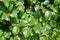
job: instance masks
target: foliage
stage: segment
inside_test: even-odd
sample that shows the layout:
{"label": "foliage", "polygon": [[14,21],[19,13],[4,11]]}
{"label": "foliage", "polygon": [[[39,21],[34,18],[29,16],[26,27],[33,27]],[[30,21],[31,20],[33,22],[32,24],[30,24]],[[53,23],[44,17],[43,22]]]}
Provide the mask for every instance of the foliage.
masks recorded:
{"label": "foliage", "polygon": [[60,0],[0,0],[0,40],[60,40]]}

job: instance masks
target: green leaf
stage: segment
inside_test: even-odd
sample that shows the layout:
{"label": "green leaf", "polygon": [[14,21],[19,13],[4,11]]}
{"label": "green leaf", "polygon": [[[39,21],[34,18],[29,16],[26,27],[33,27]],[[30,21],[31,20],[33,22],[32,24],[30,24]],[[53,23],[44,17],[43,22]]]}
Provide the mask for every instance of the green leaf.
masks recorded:
{"label": "green leaf", "polygon": [[11,2],[9,6],[9,10],[10,12],[13,8],[13,4]]}
{"label": "green leaf", "polygon": [[4,32],[4,37],[6,38],[10,38],[11,32]]}
{"label": "green leaf", "polygon": [[28,13],[31,13],[31,9],[26,9],[27,14]]}
{"label": "green leaf", "polygon": [[16,2],[16,6],[23,5],[25,3],[23,2],[25,1],[21,0]]}
{"label": "green leaf", "polygon": [[12,0],[10,1],[16,2],[18,0]]}
{"label": "green leaf", "polygon": [[29,37],[27,36],[31,35],[31,28],[26,27],[24,28],[23,29],[23,34],[25,37]]}
{"label": "green leaf", "polygon": [[23,13],[25,9],[24,5],[19,5],[18,8],[18,10],[22,12]]}
{"label": "green leaf", "polygon": [[28,26],[26,24],[29,22],[26,20],[20,20],[20,25],[23,26]]}
{"label": "green leaf", "polygon": [[38,25],[33,25],[36,27],[33,27],[33,29],[35,32],[36,33],[40,34],[41,33],[42,25],[40,24],[36,24]]}
{"label": "green leaf", "polygon": [[36,3],[38,1],[36,0],[30,0],[31,3]]}
{"label": "green leaf", "polygon": [[0,37],[0,40],[2,40],[2,37]]}
{"label": "green leaf", "polygon": [[10,40],[13,40],[13,37],[10,37]]}
{"label": "green leaf", "polygon": [[57,35],[59,36],[55,39],[60,40],[60,35]]}
{"label": "green leaf", "polygon": [[10,15],[12,18],[17,18],[17,13],[20,12],[16,9],[15,11],[14,9]]}
{"label": "green leaf", "polygon": [[12,33],[15,35],[17,35],[18,34],[20,30],[19,31],[19,27],[13,27]]}
{"label": "green leaf", "polygon": [[36,33],[40,33],[41,29],[40,31],[40,27],[33,27],[33,28]]}
{"label": "green leaf", "polygon": [[40,40],[48,40],[48,37],[40,37]]}
{"label": "green leaf", "polygon": [[1,0],[3,1],[5,6],[8,7],[9,7],[10,1],[11,0]]}
{"label": "green leaf", "polygon": [[2,36],[3,32],[4,31],[0,30],[0,36]]}
{"label": "green leaf", "polygon": [[49,4],[49,0],[45,0],[44,3],[44,5],[48,5]]}
{"label": "green leaf", "polygon": [[40,7],[39,5],[35,5],[34,9],[36,10],[34,11],[39,11]]}
{"label": "green leaf", "polygon": [[60,4],[60,0],[54,0],[54,4],[56,5]]}
{"label": "green leaf", "polygon": [[3,11],[2,20],[5,20],[10,21],[10,14],[8,12],[7,14],[4,12]]}
{"label": "green leaf", "polygon": [[1,18],[2,11],[0,11],[0,16]]}
{"label": "green leaf", "polygon": [[56,27],[56,21],[55,20],[51,20],[50,23],[50,24],[52,27]]}
{"label": "green leaf", "polygon": [[39,20],[41,22],[43,22],[43,17],[40,17]]}
{"label": "green leaf", "polygon": [[47,10],[45,13],[45,16],[46,20],[51,20],[52,14],[51,12]]}
{"label": "green leaf", "polygon": [[57,12],[56,8],[52,6],[49,7],[55,12]]}
{"label": "green leaf", "polygon": [[20,40],[20,37],[18,35],[14,37],[14,40]]}
{"label": "green leaf", "polygon": [[54,31],[53,30],[52,37],[53,38],[57,36],[57,33]]}
{"label": "green leaf", "polygon": [[52,27],[48,24],[46,24],[43,26],[47,29],[45,30],[50,30],[51,28]]}
{"label": "green leaf", "polygon": [[9,26],[9,30],[12,30],[14,28],[11,26]]}
{"label": "green leaf", "polygon": [[0,40],[6,40],[6,39],[3,35],[2,37],[1,35]]}

